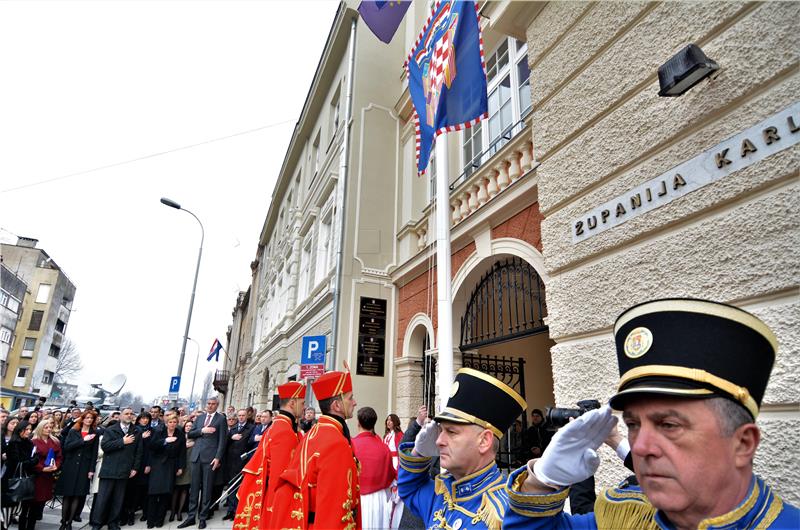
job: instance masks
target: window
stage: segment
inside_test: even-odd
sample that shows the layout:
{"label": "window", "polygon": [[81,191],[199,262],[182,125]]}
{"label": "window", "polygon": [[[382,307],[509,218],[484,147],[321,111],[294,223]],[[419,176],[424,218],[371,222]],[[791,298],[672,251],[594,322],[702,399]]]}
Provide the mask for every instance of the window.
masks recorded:
{"label": "window", "polygon": [[4,306],[13,312],[18,314],[19,310],[20,302],[15,298],[5,291],[0,290],[0,305]]}
{"label": "window", "polygon": [[23,348],[23,352],[27,351],[32,352],[34,351],[36,343],[36,339],[32,337],[26,337],[24,341]]}
{"label": "window", "polygon": [[21,387],[25,385],[25,381],[27,376],[28,367],[19,367],[17,371],[16,377],[12,385],[16,387]]}
{"label": "window", "polygon": [[66,324],[60,319],[56,320],[55,330],[58,332],[63,334],[65,331]]}
{"label": "window", "polygon": [[340,88],[337,89],[331,101],[330,106],[331,136],[332,140],[335,136],[336,132],[338,129],[340,118]]}
{"label": "window", "polygon": [[313,279],[310,274],[311,272],[311,258],[313,238],[310,233],[305,240],[301,251],[299,276],[298,295],[298,301],[304,300],[311,290],[313,283]]}
{"label": "window", "polygon": [[30,330],[36,331],[40,330],[43,318],[44,312],[39,310],[34,310],[32,313],[28,328]]}
{"label": "window", "polygon": [[333,258],[332,254],[333,247],[332,243],[333,239],[332,221],[333,217],[333,209],[331,207],[322,215],[318,229],[317,242],[316,271],[316,281],[320,281],[328,275]]}
{"label": "window", "polygon": [[51,384],[53,380],[54,373],[46,370],[43,373],[42,380],[42,384]]}
{"label": "window", "polygon": [[52,344],[50,350],[48,354],[51,357],[58,358],[60,355],[60,347]]}
{"label": "window", "polygon": [[51,286],[50,284],[40,284],[38,290],[35,302],[38,303],[47,303],[49,299],[50,294]]}
{"label": "window", "polygon": [[314,176],[318,172],[320,164],[320,132],[318,131],[315,138],[312,143],[311,156],[311,161],[312,169]]}
{"label": "window", "polygon": [[486,62],[488,103],[488,119],[471,128],[464,130],[462,134],[462,162],[463,174],[468,176],[484,163],[501,148],[517,133],[522,130],[521,120],[530,113],[531,105],[530,82],[530,71],[527,60],[527,43],[511,38],[506,38],[501,41],[493,53],[489,55]]}
{"label": "window", "polygon": [[12,340],[13,331],[10,329],[4,327],[0,327],[0,342],[10,345]]}

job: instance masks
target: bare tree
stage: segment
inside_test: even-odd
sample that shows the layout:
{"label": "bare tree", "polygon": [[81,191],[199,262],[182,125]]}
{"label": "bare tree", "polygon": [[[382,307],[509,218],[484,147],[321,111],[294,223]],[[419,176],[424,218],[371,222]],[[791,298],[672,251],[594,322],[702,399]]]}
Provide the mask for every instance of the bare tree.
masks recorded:
{"label": "bare tree", "polygon": [[66,382],[70,380],[74,380],[80,373],[83,367],[80,355],[74,342],[67,338],[63,342],[60,352],[57,358],[57,363],[54,372],[54,382]]}

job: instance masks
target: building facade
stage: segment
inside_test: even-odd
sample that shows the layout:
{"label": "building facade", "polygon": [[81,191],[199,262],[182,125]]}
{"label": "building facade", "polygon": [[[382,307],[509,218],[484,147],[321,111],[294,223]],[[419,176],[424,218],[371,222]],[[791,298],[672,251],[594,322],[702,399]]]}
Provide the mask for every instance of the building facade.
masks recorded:
{"label": "building facade", "polygon": [[38,396],[49,397],[56,374],[59,355],[63,344],[76,290],[69,278],[43,249],[36,248],[38,240],[20,237],[15,245],[3,243],[1,247],[3,263],[28,285],[16,329],[16,337],[8,355],[6,371],[2,380],[3,406],[15,408],[22,404],[29,404]]}
{"label": "building facade", "polygon": [[[300,117],[293,132],[261,232],[250,290],[249,313],[252,324],[252,349],[237,347],[229,362],[232,395],[239,404],[272,409],[277,385],[300,378],[301,350],[304,336],[325,337],[327,349],[325,362],[329,368],[350,364],[360,394],[378,397],[374,408],[387,415],[392,368],[391,337],[385,324],[393,319],[393,287],[387,271],[394,263],[395,208],[399,167],[398,142],[401,121],[393,107],[402,90],[399,79],[404,49],[401,39],[387,46],[359,26],[357,36],[353,26],[358,2],[342,2],[335,18]],[[338,350],[332,351],[334,305],[338,308]],[[359,333],[359,320],[369,313],[369,321]],[[335,274],[341,249],[340,283]],[[232,337],[240,327],[233,323]],[[348,87],[353,91],[348,107]]]}
{"label": "building facade", "polygon": [[[700,297],[731,303],[757,314],[776,331],[781,347],[759,421],[765,437],[755,468],[778,486],[781,494],[797,503],[798,460],[791,448],[798,443],[798,326],[797,188],[800,111],[797,99],[798,38],[788,21],[800,14],[798,4],[684,3],[485,2],[481,6],[490,116],[478,127],[449,135],[454,366],[468,365],[499,377],[524,394],[530,408],[552,405],[574,407],[578,400],[593,398],[605,401],[614,392],[618,377],[612,329],[617,315],[632,304],[659,297]],[[394,410],[406,418],[435,395],[436,339],[436,284],[431,187],[404,166],[397,248],[404,260],[391,274],[397,290]],[[659,97],[658,67],[691,42],[698,45],[721,66],[718,72],[679,98]],[[612,484],[627,473],[609,453],[598,476],[600,484]],[[413,165],[413,131],[407,128],[404,160]],[[412,112],[406,95],[397,103],[403,117]]]}
{"label": "building facade", "polygon": [[16,331],[18,324],[22,317],[23,302],[28,285],[3,263],[0,263],[0,378],[5,378],[8,371],[8,361],[11,350],[16,341]]}
{"label": "building facade", "polygon": [[[800,416],[798,386],[800,281],[797,185],[799,168],[798,37],[791,24],[800,14],[798,3],[747,3],[521,2],[479,2],[488,85],[489,116],[475,127],[446,135],[449,164],[454,367],[470,366],[502,379],[525,396],[530,408],[570,406],[587,397],[605,401],[615,391],[618,374],[612,330],[617,315],[631,305],[658,297],[698,297],[735,304],[757,315],[775,330],[781,347],[758,421],[765,435],[755,466],[791,502],[799,502],[797,456]],[[283,167],[261,237],[258,259],[253,355],[247,367],[271,394],[276,384],[298,375],[301,336],[330,334],[337,206],[345,204],[341,310],[336,367],[349,360],[359,403],[399,414],[405,423],[423,402],[433,408],[436,398],[437,348],[434,160],[426,177],[416,177],[413,114],[406,81],[399,68],[431,12],[427,2],[414,2],[390,45],[381,45],[359,21],[351,143],[343,163],[336,166],[336,153],[345,149],[333,118],[346,71],[345,34],[352,11],[341,8]],[[719,65],[719,70],[679,97],[659,97],[659,67],[692,42]],[[357,369],[376,369],[374,360],[359,364],[378,330],[384,342],[383,376],[358,375]],[[598,485],[614,484],[628,472],[605,449]],[[333,199],[345,166],[348,185],[345,203]],[[370,311],[386,319],[371,327]]]}

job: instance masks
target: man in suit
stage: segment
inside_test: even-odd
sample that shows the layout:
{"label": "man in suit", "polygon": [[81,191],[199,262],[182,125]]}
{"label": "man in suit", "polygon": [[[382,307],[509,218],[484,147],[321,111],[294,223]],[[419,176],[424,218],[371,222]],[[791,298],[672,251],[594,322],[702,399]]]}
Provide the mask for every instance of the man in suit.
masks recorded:
{"label": "man in suit", "polygon": [[266,410],[256,415],[256,423],[251,433],[248,449],[252,450],[258,446],[262,438],[266,433],[272,423],[272,413],[270,410]]}
{"label": "man in suit", "polygon": [[[234,478],[241,473],[245,463],[240,456],[249,450],[249,443],[254,426],[247,422],[247,411],[241,408],[237,413],[237,423],[229,429],[227,442],[226,455],[224,466],[225,472],[225,481],[229,483]],[[237,499],[236,495],[230,495],[227,499],[227,513],[222,520],[233,520],[235,514],[237,503]]]}
{"label": "man in suit", "polygon": [[163,409],[159,405],[155,405],[150,408],[151,421],[150,424],[150,428],[154,431],[158,431],[162,429],[164,425],[162,418],[163,414]]}
{"label": "man in suit", "polygon": [[[225,451],[227,435],[227,423],[223,414],[217,412],[219,402],[217,397],[210,397],[206,404],[206,412],[200,415],[195,423],[193,428],[188,434],[188,438],[196,441],[191,458],[192,479],[190,489],[190,499],[187,519],[177,527],[184,528],[195,525],[199,515],[199,529],[206,529],[206,521],[212,501],[212,491],[214,483],[214,472],[220,467]],[[198,510],[198,499],[202,489],[202,500]]]}
{"label": "man in suit", "polygon": [[141,436],[133,426],[134,412],[129,406],[121,411],[119,422],[105,429],[102,438],[101,446],[104,453],[103,462],[99,472],[99,489],[94,503],[98,509],[92,511],[90,522],[92,530],[97,530],[104,524],[108,525],[109,530],[118,530],[120,526],[120,515],[125,495],[127,480],[134,477],[142,459],[142,447]]}

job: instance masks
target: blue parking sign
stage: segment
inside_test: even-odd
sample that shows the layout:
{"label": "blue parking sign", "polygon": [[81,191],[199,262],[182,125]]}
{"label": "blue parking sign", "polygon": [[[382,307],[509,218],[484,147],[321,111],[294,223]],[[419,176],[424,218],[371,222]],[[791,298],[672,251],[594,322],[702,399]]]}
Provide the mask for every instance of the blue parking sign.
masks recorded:
{"label": "blue parking sign", "polygon": [[324,365],[325,361],[326,343],[326,338],[325,334],[320,336],[304,336],[302,339],[301,364],[312,364],[316,365],[320,364]]}
{"label": "blue parking sign", "polygon": [[173,376],[171,378],[169,390],[170,393],[177,393],[179,390],[181,377],[179,376]]}

